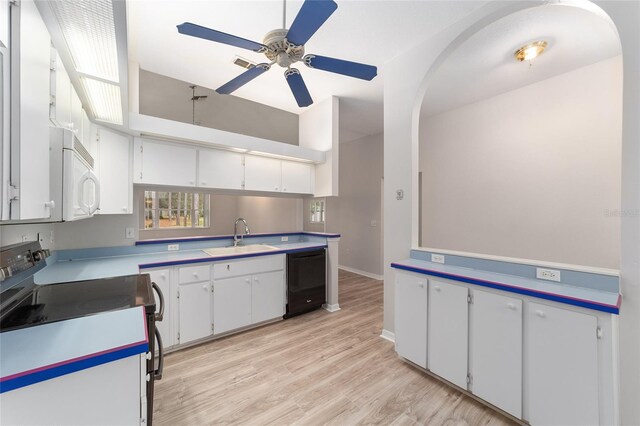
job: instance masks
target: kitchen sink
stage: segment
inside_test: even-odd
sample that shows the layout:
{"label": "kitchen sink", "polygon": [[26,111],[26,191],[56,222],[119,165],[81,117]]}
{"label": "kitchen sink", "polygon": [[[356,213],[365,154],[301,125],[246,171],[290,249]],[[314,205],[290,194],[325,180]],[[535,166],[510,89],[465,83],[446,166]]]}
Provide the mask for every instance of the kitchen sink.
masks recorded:
{"label": "kitchen sink", "polygon": [[231,246],[225,247],[218,247],[206,249],[203,249],[204,252],[213,257],[218,256],[222,256],[240,254],[260,252],[267,252],[269,251],[280,250],[276,247],[263,244],[252,244],[250,245]]}

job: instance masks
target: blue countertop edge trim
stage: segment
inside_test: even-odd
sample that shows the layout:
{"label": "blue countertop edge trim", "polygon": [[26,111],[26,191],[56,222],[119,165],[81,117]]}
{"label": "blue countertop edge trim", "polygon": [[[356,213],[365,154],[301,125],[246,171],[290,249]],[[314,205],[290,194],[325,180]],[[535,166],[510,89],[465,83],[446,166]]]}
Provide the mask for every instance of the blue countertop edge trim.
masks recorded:
{"label": "blue countertop edge trim", "polygon": [[[161,239],[139,240],[135,242],[136,246],[142,245],[161,244],[166,244],[186,242],[192,242],[207,241],[233,239],[233,235],[224,235],[222,236],[209,236],[187,237]],[[316,236],[330,238],[338,238],[342,235],[334,233],[306,232],[301,232],[277,233],[255,234],[244,235],[244,239],[255,238],[259,238],[283,236],[298,236],[303,235]]]}
{"label": "blue countertop edge trim", "polygon": [[615,314],[619,314],[619,307],[594,303],[576,299],[568,298],[561,296],[538,292],[517,287],[510,286],[498,283],[466,277],[458,275],[444,273],[431,270],[423,269],[404,265],[393,262],[390,267],[413,272],[448,279],[500,290],[534,297],[586,308],[603,312]]}
{"label": "blue countertop edge trim", "polygon": [[33,373],[29,373],[18,377],[0,382],[0,394],[6,392],[65,375],[104,364],[122,359],[139,354],[148,352],[148,343],[146,342],[137,345],[128,347],[94,356],[90,356],[83,359],[41,370]]}
{"label": "blue countertop edge trim", "polygon": [[292,253],[315,250],[316,249],[327,248],[327,244],[323,245],[318,245],[311,247],[307,247],[295,249],[283,250],[276,250],[264,252],[238,254],[226,256],[206,257],[202,258],[184,259],[172,261],[167,261],[143,264],[139,264],[138,266],[140,270],[147,269],[188,264],[213,262],[237,259],[272,255]]}

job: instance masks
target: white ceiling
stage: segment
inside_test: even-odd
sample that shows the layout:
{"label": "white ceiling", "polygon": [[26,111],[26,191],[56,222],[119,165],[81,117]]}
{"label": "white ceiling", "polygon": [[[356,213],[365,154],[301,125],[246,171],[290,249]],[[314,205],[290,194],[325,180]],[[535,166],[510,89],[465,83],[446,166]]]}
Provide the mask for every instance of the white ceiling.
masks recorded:
{"label": "white ceiling", "polygon": [[[230,62],[238,55],[259,63],[266,59],[262,54],[178,34],[176,25],[187,21],[259,42],[268,31],[282,27],[282,2],[269,0],[259,1],[209,1],[199,0],[167,1],[136,0],[128,2],[129,36],[129,59],[147,70],[214,89],[240,74],[243,70]],[[338,9],[305,46],[308,52],[380,66],[398,52],[429,38],[485,4],[481,1],[337,1]],[[341,140],[355,139],[364,135],[380,133],[383,129],[383,74],[369,82],[311,69],[301,64],[298,66],[316,104],[332,95],[341,97]],[[270,71],[236,91],[233,95],[299,114],[305,110],[297,106],[283,75],[283,69],[275,65]],[[287,26],[291,23],[303,2],[289,0],[287,4]]]}
{"label": "white ceiling", "polygon": [[[548,4],[512,14],[480,30],[456,49],[437,71],[426,93],[421,112],[422,116],[429,116],[484,99],[621,54],[619,39],[615,30],[606,19],[590,11],[570,6]],[[519,63],[513,57],[513,53],[524,44],[540,39],[548,41],[549,45],[544,53],[532,61],[531,67],[527,62]]]}

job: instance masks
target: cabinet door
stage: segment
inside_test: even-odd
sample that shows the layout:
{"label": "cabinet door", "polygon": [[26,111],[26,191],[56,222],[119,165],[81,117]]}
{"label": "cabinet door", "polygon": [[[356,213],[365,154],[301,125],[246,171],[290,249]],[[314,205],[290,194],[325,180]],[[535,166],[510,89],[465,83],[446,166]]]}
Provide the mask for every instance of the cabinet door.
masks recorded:
{"label": "cabinet door", "polygon": [[50,179],[49,134],[49,123],[51,44],[48,31],[33,1],[25,0],[11,7],[12,32],[11,39],[11,154],[18,156],[11,166],[11,182],[20,188],[19,200],[12,202],[11,219],[17,220],[50,218],[50,209],[48,203],[51,199],[48,183]]}
{"label": "cabinet door", "polygon": [[472,317],[470,324],[470,363],[473,380],[471,388],[474,394],[518,418],[522,415],[522,300],[483,291],[474,290],[473,294]]}
{"label": "cabinet door", "polygon": [[264,273],[253,276],[252,291],[252,317],[251,322],[256,323],[284,316],[285,310],[285,284],[283,271],[275,271],[277,272]]}
{"label": "cabinet door", "polygon": [[0,45],[3,47],[9,47],[9,30],[10,26],[9,21],[9,0],[0,0]]}
{"label": "cabinet door", "polygon": [[528,361],[528,376],[529,422],[533,425],[590,425],[599,424],[598,394],[598,362],[596,330],[597,326],[597,317],[535,303],[529,303],[525,326],[528,334],[528,341],[526,357]]}
{"label": "cabinet door", "polygon": [[97,141],[95,137],[92,137],[92,124],[88,117],[86,112],[83,108],[81,112],[82,132],[82,140],[85,147],[93,158],[97,161],[98,154],[97,145]]}
{"label": "cabinet door", "polygon": [[180,336],[179,343],[182,344],[209,336],[212,332],[211,317],[211,283],[207,281],[179,285],[179,329]]}
{"label": "cabinet door", "polygon": [[55,98],[55,102],[53,106],[51,118],[57,126],[67,128],[70,126],[71,118],[71,84],[70,79],[59,55],[56,53],[55,75],[53,81],[55,86],[53,87],[52,94]]}
{"label": "cabinet door", "polygon": [[233,152],[214,150],[199,150],[199,172],[198,187],[230,189],[242,189],[242,185],[244,177],[243,154]]}
{"label": "cabinet door", "polygon": [[99,164],[101,189],[100,214],[129,214],[133,212],[132,199],[133,188],[131,166],[131,144],[130,137],[100,127],[98,128],[99,150],[98,160]]}
{"label": "cabinet door", "polygon": [[[172,321],[173,321],[172,308],[172,301],[175,300],[175,293],[172,295],[170,275],[171,271],[170,269],[163,269],[149,272],[151,279],[161,290],[164,298],[164,315],[162,321],[156,323],[156,327],[160,332],[165,347],[170,347],[174,345],[176,334],[173,330]],[[156,302],[156,312],[159,312],[160,308],[160,300],[154,289],[154,295]]]}
{"label": "cabinet door", "polygon": [[276,159],[271,158],[247,155],[245,158],[245,190],[281,192],[281,161]]}
{"label": "cabinet door", "polygon": [[194,187],[196,182],[196,150],[193,148],[143,140],[142,139],[139,146],[142,150],[141,169],[136,173],[134,173],[134,182],[151,184]]}
{"label": "cabinet door", "polygon": [[74,87],[72,85],[71,89],[71,93],[70,128],[75,132],[76,136],[80,142],[84,144],[83,125],[82,117],[83,111],[82,104],[78,95]]}
{"label": "cabinet door", "polygon": [[404,358],[424,368],[427,368],[427,279],[409,274],[397,272],[395,290],[395,344],[397,353]]}
{"label": "cabinet door", "polygon": [[429,284],[428,349],[428,368],[434,373],[462,388],[467,388],[466,382],[468,366],[468,288],[440,281],[430,280]]}
{"label": "cabinet door", "polygon": [[218,334],[250,325],[252,321],[251,315],[252,303],[252,278],[248,276],[237,277],[214,281],[213,309],[214,313],[214,333]]}
{"label": "cabinet door", "polygon": [[309,194],[313,193],[312,184],[312,177],[313,165],[309,164],[286,161],[282,161],[282,192]]}

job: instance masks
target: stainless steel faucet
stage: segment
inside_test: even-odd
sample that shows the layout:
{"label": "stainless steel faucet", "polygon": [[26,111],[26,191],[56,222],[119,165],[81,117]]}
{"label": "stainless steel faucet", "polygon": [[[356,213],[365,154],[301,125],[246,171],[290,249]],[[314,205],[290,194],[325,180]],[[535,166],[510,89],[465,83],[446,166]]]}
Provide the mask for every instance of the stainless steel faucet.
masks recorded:
{"label": "stainless steel faucet", "polygon": [[[234,247],[238,245],[239,243],[243,241],[243,239],[244,235],[248,235],[250,234],[250,230],[248,226],[247,221],[243,218],[239,218],[235,221],[234,228]],[[238,236],[237,226],[239,222],[243,222],[244,224],[245,230],[245,234],[244,234],[239,237]]]}

